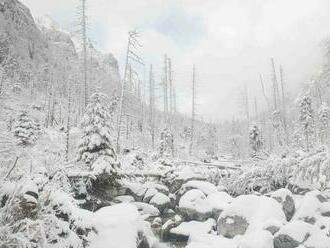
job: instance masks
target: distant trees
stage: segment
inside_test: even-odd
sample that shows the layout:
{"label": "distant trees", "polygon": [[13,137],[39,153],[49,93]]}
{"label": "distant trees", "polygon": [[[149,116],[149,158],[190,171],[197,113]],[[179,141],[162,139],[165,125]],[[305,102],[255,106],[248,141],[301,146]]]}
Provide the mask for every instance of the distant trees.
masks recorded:
{"label": "distant trees", "polygon": [[86,108],[85,114],[82,119],[81,125],[83,130],[83,134],[79,146],[79,160],[84,161],[87,165],[91,165],[101,156],[107,156],[115,158],[116,156],[111,140],[112,139],[111,134],[112,127],[110,121],[111,116],[109,111],[108,98],[105,94],[99,93],[94,93],[90,98],[89,103]]}

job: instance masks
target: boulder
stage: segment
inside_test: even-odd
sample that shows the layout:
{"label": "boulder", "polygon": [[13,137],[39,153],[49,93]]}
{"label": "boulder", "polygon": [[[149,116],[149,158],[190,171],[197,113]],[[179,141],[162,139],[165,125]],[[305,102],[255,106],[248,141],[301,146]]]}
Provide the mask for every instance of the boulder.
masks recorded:
{"label": "boulder", "polygon": [[297,247],[305,241],[307,240],[307,239],[310,235],[312,228],[313,230],[313,225],[310,224],[302,221],[297,220],[299,221],[294,221],[290,222],[286,225],[281,228],[274,238],[274,248],[293,248]]}
{"label": "boulder", "polygon": [[218,191],[216,186],[210,183],[205,181],[192,180],[187,182],[182,185],[179,191],[179,195],[181,195],[181,196],[187,192],[188,191],[193,189],[197,189],[204,193],[207,196],[213,193],[217,193]]}
{"label": "boulder", "polygon": [[171,202],[170,198],[162,193],[156,193],[151,199],[149,203],[159,209],[160,212],[162,212],[167,208],[169,207]]}
{"label": "boulder", "polygon": [[133,202],[132,204],[136,206],[138,210],[142,217],[142,218],[146,219],[152,217],[156,217],[160,215],[160,211],[155,207],[149,204],[140,202]]}
{"label": "boulder", "polygon": [[158,191],[154,188],[148,188],[146,192],[143,199],[143,202],[148,203],[149,203],[152,197],[158,193]]}
{"label": "boulder", "polygon": [[293,216],[295,212],[295,203],[291,192],[287,189],[283,188],[269,194],[269,196],[276,200],[277,201],[282,205],[282,208],[286,216],[287,221],[290,221]]}
{"label": "boulder", "polygon": [[179,207],[178,208],[179,212],[186,221],[195,220],[200,221],[204,221],[211,217],[212,215],[212,208],[208,201],[206,201],[206,197],[204,193],[201,191],[196,189],[192,189],[184,194],[181,198],[179,203]]}
{"label": "boulder", "polygon": [[241,195],[240,197],[234,198],[232,202],[220,215],[218,221],[218,234],[228,238],[232,238],[237,235],[241,235],[245,234],[248,230],[253,231],[260,231],[272,225],[272,223],[282,224],[286,224],[286,218],[283,211],[281,206],[278,202],[271,198],[263,196],[249,195]]}
{"label": "boulder", "polygon": [[113,200],[114,203],[129,203],[134,202],[134,197],[130,195],[122,195],[115,197]]}
{"label": "boulder", "polygon": [[178,226],[171,229],[170,230],[168,236],[171,242],[184,242],[188,241],[190,235],[197,234],[207,234],[213,232],[214,229],[216,225],[216,221],[215,220],[210,218],[204,222],[195,221],[185,222],[182,223]]}
{"label": "boulder", "polygon": [[218,219],[219,216],[224,209],[227,208],[232,201],[233,199],[228,193],[224,192],[217,192],[211,194],[206,197],[206,201],[208,202],[212,209],[212,216],[214,219]]}

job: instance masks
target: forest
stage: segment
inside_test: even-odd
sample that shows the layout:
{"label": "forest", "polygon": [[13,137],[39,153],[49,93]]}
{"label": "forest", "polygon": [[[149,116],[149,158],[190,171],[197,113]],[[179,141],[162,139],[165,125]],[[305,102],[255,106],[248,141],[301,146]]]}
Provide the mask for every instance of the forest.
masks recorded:
{"label": "forest", "polygon": [[[268,70],[255,75],[259,95],[247,84],[241,85],[236,92],[238,114],[226,119],[204,118],[200,111],[199,101],[201,80],[198,63],[190,62],[188,73],[189,85],[184,91],[189,94],[188,111],[181,112],[180,83],[176,76],[176,60],[164,51],[159,51],[157,64],[151,63],[144,57],[143,32],[135,29],[127,30],[123,63],[112,54],[100,51],[89,37],[88,0],[76,1],[78,29],[75,33],[63,30],[50,16],[34,17],[28,6],[17,0],[0,0],[0,248],[173,248],[330,248],[330,108],[330,43],[327,39],[320,41],[322,49],[322,63],[319,70],[293,90],[288,79],[290,72],[280,60],[266,56]],[[228,106],[208,106],[212,108],[225,108]]]}

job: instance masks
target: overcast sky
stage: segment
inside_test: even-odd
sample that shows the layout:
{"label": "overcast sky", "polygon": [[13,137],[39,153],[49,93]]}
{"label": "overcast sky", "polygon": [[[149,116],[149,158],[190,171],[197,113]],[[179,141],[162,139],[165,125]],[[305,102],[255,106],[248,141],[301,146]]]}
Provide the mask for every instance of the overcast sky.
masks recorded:
{"label": "overcast sky", "polygon": [[[285,77],[291,92],[318,71],[322,60],[321,42],[330,35],[330,0],[324,0],[87,0],[89,20],[89,35],[99,49],[113,53],[119,61],[122,73],[123,63],[127,40],[127,31],[136,28],[142,32],[141,42],[143,46],[141,53],[148,64],[153,63],[156,70],[156,79],[160,80],[163,54],[167,53],[172,59],[174,74],[178,97],[179,110],[186,113],[190,113],[191,77],[192,64],[196,63],[198,90],[198,113],[205,118],[214,120],[229,119],[240,114],[237,107],[238,91],[243,85],[247,83],[252,106],[252,99],[257,96],[259,105],[264,104],[260,92],[259,73],[263,74],[268,85],[270,84],[270,57],[274,57],[277,64],[282,64],[285,72]],[[75,22],[79,0],[21,0],[32,10],[33,16],[49,15],[65,29],[72,31],[76,29]]]}

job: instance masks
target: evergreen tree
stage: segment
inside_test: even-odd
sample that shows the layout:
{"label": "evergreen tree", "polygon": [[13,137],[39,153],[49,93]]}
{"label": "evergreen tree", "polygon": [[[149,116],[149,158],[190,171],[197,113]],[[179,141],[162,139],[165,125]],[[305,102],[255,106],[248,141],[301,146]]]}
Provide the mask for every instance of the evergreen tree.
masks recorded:
{"label": "evergreen tree", "polygon": [[324,144],[327,138],[327,132],[329,124],[329,108],[327,104],[326,103],[322,103],[322,104],[320,107],[318,115],[319,121],[319,128],[320,140],[322,144]]}
{"label": "evergreen tree", "polygon": [[312,105],[312,100],[310,96],[304,96],[300,98],[299,105],[299,120],[301,131],[304,137],[305,145],[307,152],[312,145],[312,139],[314,132],[314,115]]}
{"label": "evergreen tree", "polygon": [[25,111],[19,115],[17,120],[16,121],[13,132],[14,132],[14,136],[18,138],[18,144],[24,146],[33,144],[36,141],[39,128],[37,124],[32,120],[29,117]]}
{"label": "evergreen tree", "polygon": [[256,157],[258,154],[262,149],[263,144],[262,139],[261,133],[259,127],[255,124],[251,126],[249,133],[249,141],[251,152],[251,157]]}
{"label": "evergreen tree", "polygon": [[85,161],[84,162],[89,165],[92,165],[99,157],[104,156],[116,158],[116,155],[111,142],[111,129],[112,129],[110,121],[111,115],[110,115],[108,98],[105,94],[99,93],[94,93],[91,97],[85,113],[82,120],[81,125],[83,129],[83,135],[80,142],[79,147],[79,160]]}
{"label": "evergreen tree", "polygon": [[160,156],[174,156],[174,139],[173,135],[168,129],[164,129],[161,133],[160,142]]}

